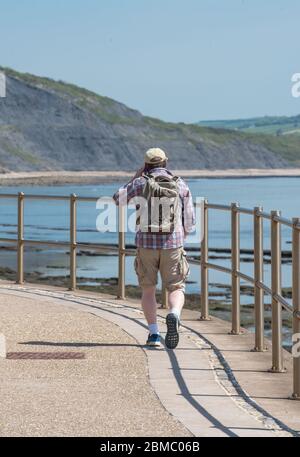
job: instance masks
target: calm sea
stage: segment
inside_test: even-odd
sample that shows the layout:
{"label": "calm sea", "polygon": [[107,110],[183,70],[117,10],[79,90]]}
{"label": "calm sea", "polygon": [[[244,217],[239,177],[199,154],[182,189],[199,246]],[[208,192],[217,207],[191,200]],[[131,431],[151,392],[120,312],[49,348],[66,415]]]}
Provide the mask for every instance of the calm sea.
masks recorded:
{"label": "calm sea", "polygon": [[[260,205],[267,211],[278,209],[282,211],[282,215],[287,218],[300,216],[300,178],[246,178],[241,179],[192,179],[188,180],[193,196],[208,198],[209,202],[228,204],[237,201],[243,206],[251,208]],[[68,240],[69,209],[68,202],[50,201],[25,201],[25,239]],[[22,191],[28,194],[69,195],[73,192],[80,196],[111,196],[119,186],[119,182],[98,185],[75,185],[40,187],[31,186],[1,187],[1,194]],[[62,252],[54,248],[48,248],[40,252],[25,252],[25,271],[38,271],[46,275],[64,275],[68,266],[68,259],[65,248]],[[96,218],[99,213],[94,203],[79,202],[78,207],[78,242],[114,243],[118,241],[116,233],[99,233],[96,229]],[[117,256],[78,256],[78,276],[89,279],[90,284],[92,278],[117,277]],[[209,247],[230,248],[230,216],[227,212],[211,210],[209,218]],[[16,238],[17,230],[17,219],[16,202],[8,199],[0,199],[0,237]],[[241,215],[241,248],[253,248],[252,217],[247,215]],[[16,269],[16,254],[12,252],[2,250],[0,256],[0,266]],[[187,292],[199,292],[199,267],[191,266],[190,283],[187,288]],[[133,269],[133,257],[127,257],[126,280],[128,284],[137,284]],[[287,227],[282,227],[282,248],[290,251],[291,230]],[[282,264],[283,286],[291,286],[291,264]],[[212,271],[210,275],[210,282],[229,284],[230,278],[224,274]],[[267,220],[264,225],[265,240],[263,245],[267,250],[270,246],[270,227]],[[253,263],[241,262],[241,271],[247,274],[253,274]],[[265,281],[270,285],[270,264],[265,266]],[[229,259],[211,260],[225,266],[230,266]],[[128,234],[127,243],[133,243],[133,234]],[[248,302],[250,297],[244,297],[244,303]],[[196,251],[199,246],[194,244]]]}

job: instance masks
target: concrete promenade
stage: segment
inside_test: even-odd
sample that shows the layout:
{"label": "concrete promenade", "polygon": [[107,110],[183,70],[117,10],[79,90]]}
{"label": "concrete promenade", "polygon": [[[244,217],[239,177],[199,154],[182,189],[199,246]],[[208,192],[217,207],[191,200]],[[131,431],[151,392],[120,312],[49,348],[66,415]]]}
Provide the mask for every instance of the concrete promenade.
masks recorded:
{"label": "concrete promenade", "polygon": [[[7,358],[0,359],[0,436],[230,436],[300,436],[300,402],[287,399],[292,390],[291,355],[284,352],[287,374],[268,373],[271,363],[271,350],[261,353],[249,352],[253,345],[253,335],[246,333],[236,336],[228,335],[230,324],[215,318],[207,322],[199,321],[199,312],[184,310],[180,342],[176,351],[148,349],[144,345],[147,333],[145,322],[138,301],[118,300],[114,297],[81,291],[71,292],[55,287],[27,284],[20,286],[8,281],[0,281],[0,332],[5,335],[7,343]],[[162,337],[165,331],[164,318],[166,311],[159,309]]]}

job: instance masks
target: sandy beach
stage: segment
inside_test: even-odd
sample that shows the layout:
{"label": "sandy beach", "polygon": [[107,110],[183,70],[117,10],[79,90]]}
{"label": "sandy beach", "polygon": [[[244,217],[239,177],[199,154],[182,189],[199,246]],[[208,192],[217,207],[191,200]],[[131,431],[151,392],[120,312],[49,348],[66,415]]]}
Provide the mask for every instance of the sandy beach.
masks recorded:
{"label": "sandy beach", "polygon": [[[118,181],[122,181],[130,178],[134,172],[124,171],[37,171],[35,172],[11,172],[0,174],[0,185],[5,186],[11,186],[23,184],[40,185],[49,185],[78,184],[92,184],[104,182]],[[175,175],[179,175],[185,178],[227,178],[268,177],[300,177],[300,168],[270,169],[256,169],[235,169],[213,170],[172,170]]]}

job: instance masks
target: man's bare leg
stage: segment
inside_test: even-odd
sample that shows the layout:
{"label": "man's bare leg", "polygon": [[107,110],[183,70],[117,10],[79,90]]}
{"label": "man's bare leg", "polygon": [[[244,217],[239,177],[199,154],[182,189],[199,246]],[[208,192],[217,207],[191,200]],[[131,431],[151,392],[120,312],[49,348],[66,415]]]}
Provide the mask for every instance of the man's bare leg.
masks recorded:
{"label": "man's bare leg", "polygon": [[168,299],[169,307],[169,313],[166,318],[167,331],[165,339],[166,345],[169,349],[174,349],[177,347],[179,340],[179,332],[180,316],[184,303],[185,296],[183,290],[179,289],[175,289],[174,291],[169,292],[169,301]]}
{"label": "man's bare leg", "polygon": [[177,314],[179,318],[184,304],[185,298],[184,293],[181,289],[177,289],[168,293],[168,303],[170,312]]}
{"label": "man's bare leg", "polygon": [[156,293],[156,286],[151,286],[147,287],[142,287],[142,306],[146,320],[147,320],[149,330],[149,334],[147,342],[147,346],[154,346],[160,347],[160,337],[159,330],[157,322],[157,305],[155,291]]}
{"label": "man's bare leg", "polygon": [[142,306],[146,320],[147,320],[148,325],[155,324],[157,324],[157,311],[156,290],[156,286],[150,286],[146,287],[142,287]]}

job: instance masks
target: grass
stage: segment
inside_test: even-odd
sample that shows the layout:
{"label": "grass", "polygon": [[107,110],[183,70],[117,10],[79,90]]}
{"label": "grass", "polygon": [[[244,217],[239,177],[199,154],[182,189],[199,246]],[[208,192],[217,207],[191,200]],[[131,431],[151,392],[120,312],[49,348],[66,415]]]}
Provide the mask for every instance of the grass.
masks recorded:
{"label": "grass", "polygon": [[16,156],[28,163],[34,165],[38,164],[40,162],[39,158],[28,152],[22,150],[11,144],[6,141],[2,140],[1,143],[4,149],[10,154],[14,156]]}
{"label": "grass", "polygon": [[211,127],[219,127],[223,128],[255,133],[264,133],[276,135],[281,134],[285,132],[292,131],[296,129],[300,129],[300,115],[295,116],[268,116],[245,119],[226,120],[214,121],[205,121],[199,122],[199,125]]}
{"label": "grass", "polygon": [[264,134],[245,134],[247,139],[253,143],[265,146],[268,149],[279,155],[288,161],[295,164],[300,163],[300,136],[296,134],[292,134],[280,136],[275,136]]}
{"label": "grass", "polygon": [[92,111],[103,119],[110,123],[135,124],[130,118],[124,116],[124,117],[109,113],[109,109],[114,109],[116,102],[111,98],[99,95],[87,89],[60,80],[56,81],[50,78],[37,76],[27,73],[20,73],[10,68],[0,67],[1,71],[5,72],[5,74],[14,78],[21,80],[30,85],[47,90],[53,91],[66,98],[70,98],[81,107]]}
{"label": "grass", "polygon": [[18,130],[17,126],[10,124],[0,124],[0,132],[17,132]]}

